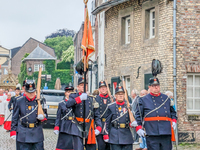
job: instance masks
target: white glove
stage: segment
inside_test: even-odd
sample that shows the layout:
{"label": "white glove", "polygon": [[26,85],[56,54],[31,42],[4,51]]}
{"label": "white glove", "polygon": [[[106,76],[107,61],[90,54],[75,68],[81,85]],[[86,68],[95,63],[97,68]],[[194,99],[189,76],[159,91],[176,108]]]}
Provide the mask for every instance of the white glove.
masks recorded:
{"label": "white glove", "polygon": [[45,117],[41,114],[39,114],[37,118],[39,120],[43,120],[44,118]]}
{"label": "white glove", "polygon": [[96,136],[100,134],[100,131],[96,129],[95,130],[95,134]]}
{"label": "white glove", "polygon": [[16,140],[16,135],[11,136],[12,139],[15,140]]}
{"label": "white glove", "polygon": [[137,127],[138,125],[136,121],[132,121],[134,122],[131,122],[130,126],[131,124],[131,127]]}
{"label": "white glove", "polygon": [[83,100],[87,100],[87,93],[82,93],[80,96],[81,102]]}
{"label": "white glove", "polygon": [[58,130],[54,130],[54,134],[57,135],[59,134],[59,131]]}
{"label": "white glove", "polygon": [[103,141],[107,142],[106,143],[110,140],[108,139],[107,139]]}
{"label": "white glove", "polygon": [[172,126],[175,131],[177,124],[174,122],[172,122]]}
{"label": "white glove", "polygon": [[144,137],[145,135],[145,131],[141,129],[140,128],[137,132],[137,133],[140,137]]}

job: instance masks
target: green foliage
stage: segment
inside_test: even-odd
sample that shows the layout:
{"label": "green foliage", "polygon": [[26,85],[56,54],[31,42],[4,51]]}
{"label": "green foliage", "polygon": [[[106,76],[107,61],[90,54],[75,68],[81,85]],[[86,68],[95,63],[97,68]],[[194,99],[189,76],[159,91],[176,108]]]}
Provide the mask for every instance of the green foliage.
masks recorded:
{"label": "green foliage", "polygon": [[[18,76],[19,83],[22,84],[25,79],[26,79],[27,75],[27,71],[26,67],[27,67],[25,62],[22,62],[20,68],[20,72]],[[22,60],[28,56],[29,54],[30,53],[26,53],[22,59]]]}
{"label": "green foliage", "polygon": [[44,42],[46,45],[51,47],[54,48],[56,55],[58,59],[62,59],[61,58],[63,51],[66,51],[72,44],[73,46],[73,41],[72,37],[68,36],[69,37],[63,36],[58,36],[54,38],[49,38],[44,41]]}
{"label": "green foliage", "polygon": [[45,64],[45,70],[46,70],[48,74],[52,74],[50,73],[55,70],[55,60],[45,60],[46,61],[43,61],[44,66]]}
{"label": "green foliage", "polygon": [[[67,68],[64,66],[68,66],[68,69],[62,69],[55,70],[55,61],[53,60],[46,60],[42,62],[45,64],[45,70],[47,71],[42,71],[42,74],[51,74],[51,81],[48,81],[42,80],[41,84],[41,88],[42,90],[45,85],[46,82],[47,84],[49,89],[54,89],[55,83],[57,78],[59,77],[61,81],[61,84],[70,84],[68,83],[72,82],[72,78],[70,74],[70,64],[74,62],[62,62],[60,63],[62,67],[59,68]],[[23,81],[27,78],[28,79],[34,79],[36,82],[37,84],[38,76],[38,72],[35,72],[30,76],[27,75],[26,63],[24,62],[22,62],[20,69],[20,74],[18,76],[19,82],[22,86]],[[23,59],[22,60],[28,56],[30,54],[25,54]],[[67,64],[69,65],[66,65]]]}
{"label": "green foliage", "polygon": [[[61,82],[61,84],[67,84],[71,82],[72,82],[72,77],[70,75],[70,70],[68,69],[64,70],[55,70],[52,72],[51,73],[51,81],[46,82],[46,80],[44,83],[47,83],[49,89],[54,89],[55,83],[57,78],[59,77]],[[44,85],[43,83],[42,87],[43,89]]]}
{"label": "green foliage", "polygon": [[[32,79],[30,80],[34,79],[36,84],[37,84],[38,78],[38,73],[40,72],[34,72],[31,76],[27,76],[27,79]],[[45,80],[41,80],[41,87],[43,88],[45,85],[46,81]],[[42,71],[42,74],[47,74],[47,71]]]}
{"label": "green foliage", "polygon": [[58,63],[57,64],[57,69],[70,69],[70,65],[74,63],[73,61],[71,62],[66,62],[62,61]]}
{"label": "green foliage", "polygon": [[72,44],[67,50],[63,52],[62,57],[62,61],[66,62],[70,62],[74,61],[74,47]]}

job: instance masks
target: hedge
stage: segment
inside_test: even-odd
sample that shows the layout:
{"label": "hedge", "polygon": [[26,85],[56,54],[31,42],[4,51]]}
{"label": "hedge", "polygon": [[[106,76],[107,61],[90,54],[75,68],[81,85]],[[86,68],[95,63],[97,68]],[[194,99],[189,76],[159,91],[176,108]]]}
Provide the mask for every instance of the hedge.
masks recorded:
{"label": "hedge", "polygon": [[58,63],[57,64],[57,69],[70,69],[70,65],[74,63],[73,61],[71,62],[66,62],[62,61]]}

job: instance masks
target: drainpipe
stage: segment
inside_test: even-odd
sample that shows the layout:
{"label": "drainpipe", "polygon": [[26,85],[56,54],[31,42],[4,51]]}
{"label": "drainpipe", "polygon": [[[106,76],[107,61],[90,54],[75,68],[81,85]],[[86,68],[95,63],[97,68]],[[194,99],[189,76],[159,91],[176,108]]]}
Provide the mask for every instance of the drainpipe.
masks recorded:
{"label": "drainpipe", "polygon": [[[177,0],[174,0],[173,7],[173,72],[174,88],[174,98],[176,111],[177,113],[177,93],[176,88],[177,90],[177,85],[176,76],[177,78],[176,69],[176,43],[177,45],[176,40],[176,15],[177,5],[176,7]],[[175,132],[176,140],[176,147],[178,144],[178,125],[177,123],[177,127]]]}

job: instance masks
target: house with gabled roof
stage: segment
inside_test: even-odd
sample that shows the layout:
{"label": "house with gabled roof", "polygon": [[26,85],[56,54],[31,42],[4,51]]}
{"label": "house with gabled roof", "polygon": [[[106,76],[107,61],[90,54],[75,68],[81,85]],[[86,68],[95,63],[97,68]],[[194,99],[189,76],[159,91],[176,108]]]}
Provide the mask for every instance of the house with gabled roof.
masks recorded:
{"label": "house with gabled roof", "polygon": [[[44,59],[44,55],[46,55],[48,56],[45,56],[45,59],[52,57],[52,59],[56,59],[56,57],[54,49],[35,39],[31,38],[29,38],[19,49],[13,50],[13,55],[14,55],[11,60],[11,70],[14,75],[18,75],[20,72],[20,68],[22,61],[22,59],[26,53],[32,54],[29,57],[29,60],[26,60],[27,66],[28,75],[30,75],[35,71],[33,70],[38,70],[34,68],[36,62],[38,65],[42,65],[42,62]],[[32,70],[29,73],[28,68],[30,68],[30,67],[30,65]],[[32,53],[35,49],[36,52]],[[32,60],[30,60],[31,57]],[[43,56],[43,60],[42,58]]]}
{"label": "house with gabled roof", "polygon": [[5,75],[8,74],[10,63],[10,50],[1,46],[0,47],[0,78],[3,78],[1,77]]}
{"label": "house with gabled roof", "polygon": [[54,57],[48,53],[39,46],[39,43],[38,45],[27,57],[22,60],[22,62],[26,62],[27,69],[27,73],[28,75],[32,75],[33,72],[39,71],[39,67],[41,66],[42,67],[42,71],[45,71],[45,65],[43,63],[44,60],[56,60],[56,57]]}

